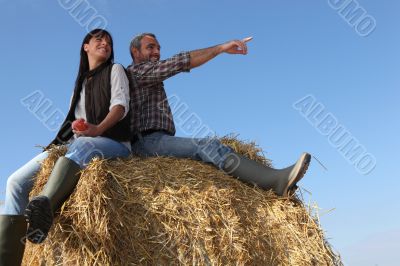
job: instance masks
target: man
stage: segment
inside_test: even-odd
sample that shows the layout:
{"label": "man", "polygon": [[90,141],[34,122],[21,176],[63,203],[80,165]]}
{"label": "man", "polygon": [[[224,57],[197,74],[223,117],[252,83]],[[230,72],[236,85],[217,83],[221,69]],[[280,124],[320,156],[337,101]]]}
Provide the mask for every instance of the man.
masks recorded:
{"label": "man", "polygon": [[235,40],[211,47],[178,54],[166,60],[160,60],[160,45],[155,35],[151,33],[143,33],[133,38],[130,45],[130,51],[133,62],[128,68],[128,77],[131,83],[131,107],[132,153],[144,156],[169,156],[181,158],[191,158],[213,164],[220,169],[244,182],[256,185],[266,190],[272,189],[278,196],[286,196],[294,192],[297,187],[296,183],[304,176],[310,162],[311,156],[307,153],[303,153],[298,161],[290,167],[280,170],[273,169],[237,154],[229,147],[223,145],[216,138],[200,138],[196,139],[190,138],[175,137],[175,126],[162,81],[181,72],[188,72],[193,68],[200,66],[222,53],[247,55],[247,49],[246,42],[253,39]]}

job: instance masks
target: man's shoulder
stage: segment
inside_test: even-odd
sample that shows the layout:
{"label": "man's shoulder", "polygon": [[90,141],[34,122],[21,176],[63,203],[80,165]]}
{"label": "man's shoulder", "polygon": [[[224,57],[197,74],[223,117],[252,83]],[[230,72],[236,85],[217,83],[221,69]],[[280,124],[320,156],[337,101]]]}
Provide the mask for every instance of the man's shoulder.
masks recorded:
{"label": "man's shoulder", "polygon": [[137,64],[133,63],[127,67],[127,70],[132,71],[138,71],[138,70],[143,68],[143,67],[155,65],[153,64],[156,64],[150,61],[145,61],[147,62],[142,62]]}

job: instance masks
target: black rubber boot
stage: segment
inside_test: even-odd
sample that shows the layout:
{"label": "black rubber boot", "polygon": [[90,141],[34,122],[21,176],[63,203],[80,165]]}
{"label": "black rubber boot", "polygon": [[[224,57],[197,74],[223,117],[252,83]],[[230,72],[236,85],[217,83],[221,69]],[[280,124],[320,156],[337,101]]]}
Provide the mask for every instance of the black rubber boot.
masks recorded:
{"label": "black rubber boot", "polygon": [[65,200],[70,196],[79,180],[80,174],[79,175],[80,167],[75,162],[65,157],[60,157],[57,161],[43,191],[40,194],[40,196],[34,197],[28,204],[25,211],[25,216],[28,222],[27,239],[33,243],[40,243],[44,241],[53,223],[54,217],[54,212],[60,207],[61,207]]}
{"label": "black rubber boot", "polygon": [[25,247],[25,242],[27,227],[26,221],[24,215],[0,215],[0,266],[20,266],[22,261],[23,256]]}
{"label": "black rubber boot", "polygon": [[279,170],[271,168],[261,164],[235,153],[232,153],[227,156],[223,170],[227,173],[235,177],[244,182],[256,185],[261,188],[267,190],[271,189],[279,196],[286,196],[293,193],[297,187],[296,183],[303,177],[308,168],[311,159],[311,155],[307,153],[303,153],[298,161],[292,166]]}

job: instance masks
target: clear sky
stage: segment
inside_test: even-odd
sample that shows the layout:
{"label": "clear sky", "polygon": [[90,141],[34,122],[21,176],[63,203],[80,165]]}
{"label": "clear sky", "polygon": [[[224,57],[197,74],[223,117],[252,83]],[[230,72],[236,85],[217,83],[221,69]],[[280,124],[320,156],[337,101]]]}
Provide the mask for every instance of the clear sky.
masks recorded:
{"label": "clear sky", "polygon": [[[35,145],[47,145],[56,133],[52,123],[52,114],[66,113],[78,66],[80,44],[88,29],[96,25],[105,26],[113,34],[116,61],[126,66],[131,63],[128,48],[131,37],[140,32],[154,32],[162,45],[162,59],[181,51],[207,47],[230,40],[252,36],[248,55],[222,55],[203,66],[165,81],[167,94],[186,106],[189,114],[201,119],[201,125],[211,129],[220,136],[234,132],[243,140],[255,140],[277,167],[284,167],[293,163],[303,151],[308,151],[321,162],[323,167],[314,159],[306,176],[299,184],[305,191],[305,202],[316,202],[320,209],[321,223],[332,246],[342,254],[347,265],[395,265],[399,260],[400,212],[397,190],[400,186],[399,155],[399,122],[400,48],[399,24],[400,2],[393,0],[378,1],[364,0],[324,0],[320,1],[258,0],[252,1],[166,0],[100,1],[92,0],[0,0],[1,65],[0,69],[2,121],[0,167],[0,199],[4,199],[5,184],[8,176],[40,151]],[[191,136],[194,132],[186,127],[187,117],[179,116],[176,120],[177,136]],[[24,106],[24,98],[39,94],[42,106]],[[78,4],[89,10],[86,18],[74,8]]]}

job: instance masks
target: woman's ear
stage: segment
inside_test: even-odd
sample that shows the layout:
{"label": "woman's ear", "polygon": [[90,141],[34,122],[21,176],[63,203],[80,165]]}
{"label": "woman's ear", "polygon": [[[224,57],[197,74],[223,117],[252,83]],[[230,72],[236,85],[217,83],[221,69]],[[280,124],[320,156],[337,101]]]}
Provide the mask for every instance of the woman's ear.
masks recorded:
{"label": "woman's ear", "polygon": [[89,48],[89,45],[88,44],[84,44],[83,48],[85,52],[87,52]]}

